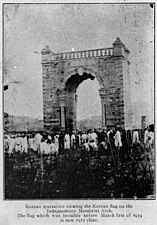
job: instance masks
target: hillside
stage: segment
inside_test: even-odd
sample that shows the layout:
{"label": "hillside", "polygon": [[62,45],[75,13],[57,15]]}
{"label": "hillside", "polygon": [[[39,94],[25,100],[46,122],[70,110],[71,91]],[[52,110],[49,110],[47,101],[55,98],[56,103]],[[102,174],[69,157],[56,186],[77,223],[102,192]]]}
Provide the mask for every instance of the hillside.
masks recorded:
{"label": "hillside", "polygon": [[5,129],[9,131],[38,131],[43,129],[43,121],[41,119],[30,117],[21,116],[9,115],[6,121],[5,125]]}
{"label": "hillside", "polygon": [[77,126],[78,130],[84,130],[96,128],[100,128],[102,125],[102,121],[101,117],[102,119],[101,115],[99,116],[95,116],[85,119],[78,121]]}

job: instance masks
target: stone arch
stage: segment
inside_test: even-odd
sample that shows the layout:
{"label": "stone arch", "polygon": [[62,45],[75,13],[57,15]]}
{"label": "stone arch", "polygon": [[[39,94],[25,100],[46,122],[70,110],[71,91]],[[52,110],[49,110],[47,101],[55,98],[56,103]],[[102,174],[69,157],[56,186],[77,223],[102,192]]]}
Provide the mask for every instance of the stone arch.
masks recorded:
{"label": "stone arch", "polygon": [[[102,106],[102,126],[112,127],[119,126],[123,128],[127,128],[131,126],[131,103],[129,61],[129,51],[118,37],[111,48],[87,50],[83,51],[62,53],[53,54],[48,47],[41,52],[42,56],[43,98],[44,126],[47,130],[50,126],[53,129],[61,129],[65,130],[66,126],[65,122],[67,102],[66,100],[68,96],[65,87],[68,80],[74,75],[81,76],[81,74],[88,74],[98,80],[100,87],[99,93],[100,95]],[[69,98],[74,96],[70,95]],[[73,119],[74,115],[72,115]]]}

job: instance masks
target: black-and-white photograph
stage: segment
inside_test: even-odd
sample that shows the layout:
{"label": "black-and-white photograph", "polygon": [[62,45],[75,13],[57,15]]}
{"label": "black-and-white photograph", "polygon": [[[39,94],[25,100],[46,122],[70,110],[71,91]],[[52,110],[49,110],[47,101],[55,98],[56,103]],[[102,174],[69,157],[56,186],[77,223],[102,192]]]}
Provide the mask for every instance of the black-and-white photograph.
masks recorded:
{"label": "black-and-white photograph", "polygon": [[4,3],[3,8],[3,114],[3,134],[4,200],[85,199],[138,199],[155,199],[155,157],[154,124],[154,59],[155,55],[154,46],[154,35],[155,25],[154,17],[155,3],[123,3],[85,4],[81,3],[43,4],[14,4]]}

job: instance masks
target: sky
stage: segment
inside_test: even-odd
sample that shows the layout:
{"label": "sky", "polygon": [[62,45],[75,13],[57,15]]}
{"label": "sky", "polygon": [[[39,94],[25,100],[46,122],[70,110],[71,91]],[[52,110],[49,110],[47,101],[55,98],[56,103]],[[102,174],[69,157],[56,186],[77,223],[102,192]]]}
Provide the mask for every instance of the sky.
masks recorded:
{"label": "sky", "polygon": [[[76,112],[77,116],[77,120],[79,120],[101,115],[101,100],[99,95],[99,91],[98,91],[100,88],[98,80],[94,79],[94,80],[87,79],[78,86],[76,94],[77,94],[77,110]],[[88,114],[87,112],[88,110]]]}
{"label": "sky", "polygon": [[[150,7],[150,4],[5,4],[4,9],[4,63],[3,67],[4,71],[4,83],[9,84],[9,88],[4,95],[4,111],[10,114],[37,117],[42,118],[42,82],[41,51],[47,44],[53,52],[63,52],[70,51],[73,47],[76,51],[81,50],[112,47],[112,44],[118,36],[130,51],[131,94],[133,105],[136,110],[140,111],[142,102],[149,108],[148,113],[151,113],[154,94],[153,84],[154,76],[154,64],[153,60],[154,54],[154,9]],[[84,81],[78,88],[77,94],[79,95],[80,106],[77,110],[78,118],[84,117],[94,111],[93,114],[100,114],[100,107],[98,107],[98,85],[89,81]],[[95,92],[95,101],[89,97],[89,102],[87,109],[83,109],[81,101],[86,96],[91,96]],[[92,110],[94,105],[97,111]],[[87,88],[90,84],[92,88]]]}

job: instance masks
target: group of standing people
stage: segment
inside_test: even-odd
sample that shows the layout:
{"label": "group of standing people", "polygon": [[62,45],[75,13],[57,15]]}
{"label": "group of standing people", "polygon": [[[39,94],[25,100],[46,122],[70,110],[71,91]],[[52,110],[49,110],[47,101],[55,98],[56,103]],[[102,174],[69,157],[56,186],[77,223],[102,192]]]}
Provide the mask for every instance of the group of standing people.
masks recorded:
{"label": "group of standing people", "polygon": [[[127,143],[127,138],[126,131],[121,129],[111,130],[113,129],[102,129],[94,130],[92,129],[87,132],[85,131],[81,132],[79,131],[75,132],[71,132],[71,133],[67,131],[53,134],[53,135],[48,133],[40,132],[25,134],[27,133],[7,134],[4,135],[4,146],[6,151],[10,154],[14,152],[23,152],[28,153],[29,151],[33,151],[39,155],[48,154],[53,154],[57,155],[59,153],[69,149],[77,149],[83,146],[86,151],[94,150],[97,151],[100,145],[104,152],[107,151],[108,147],[109,146],[117,151],[117,158],[119,157],[118,153],[123,146],[125,147],[126,141]],[[150,126],[145,129],[144,135],[144,139],[143,144],[153,152],[154,146],[154,129]],[[137,129],[134,129],[132,133],[132,144],[139,143],[139,145],[141,141],[139,137],[139,133]]]}
{"label": "group of standing people", "polygon": [[58,142],[59,135],[54,135],[52,140],[52,136],[44,133],[42,132],[39,132],[35,133],[28,134],[24,133],[10,134],[5,134],[4,137],[4,144],[5,152],[8,152],[6,153],[11,154],[15,152],[23,153],[27,153],[31,151],[39,155],[40,154],[46,154],[53,153],[57,154],[58,153],[59,145],[59,140]]}

